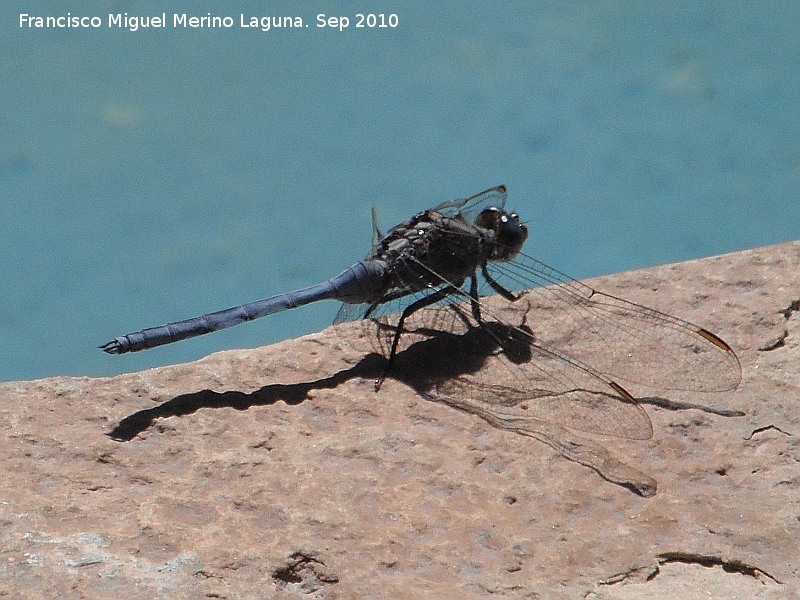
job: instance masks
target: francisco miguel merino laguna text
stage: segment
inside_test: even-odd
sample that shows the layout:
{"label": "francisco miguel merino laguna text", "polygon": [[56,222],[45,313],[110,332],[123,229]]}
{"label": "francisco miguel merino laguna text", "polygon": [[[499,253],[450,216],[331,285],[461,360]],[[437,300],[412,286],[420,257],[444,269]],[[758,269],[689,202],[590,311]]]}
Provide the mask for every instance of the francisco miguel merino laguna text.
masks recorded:
{"label": "francisco miguel merino laguna text", "polygon": [[[20,27],[37,28],[99,28],[104,24],[100,16],[74,16],[69,13],[64,16],[37,16],[20,13]],[[142,28],[164,28],[168,26],[166,14],[147,16],[130,16],[126,13],[108,14],[107,27],[128,28],[132,32]],[[211,12],[204,16],[189,16],[185,13],[181,14],[174,13],[172,17],[172,28],[232,28],[235,20],[229,16],[212,16]],[[263,31],[268,31],[273,28],[302,28],[305,24],[300,16],[247,17],[240,13],[239,28],[259,28]],[[398,23],[397,15],[371,14],[367,15],[355,14],[356,27],[396,27]],[[345,16],[339,17],[328,17],[323,14],[318,14],[316,27],[329,27],[341,30],[349,26],[349,18]]]}
{"label": "francisco miguel merino laguna text", "polygon": [[[37,28],[49,27],[64,28],[100,28],[103,24],[103,20],[97,16],[87,16],[79,17],[69,14],[57,17],[49,16],[45,17],[20,14],[20,27]],[[126,13],[108,14],[108,27],[126,28],[132,31],[136,31],[140,28],[167,28],[169,22],[165,13],[152,16],[131,16]],[[209,28],[231,28],[234,24],[234,19],[229,16],[212,16],[210,12],[205,16],[190,16],[176,13],[172,15],[172,27]],[[302,17],[246,17],[241,13],[240,18],[240,28],[258,27],[267,32],[273,27],[303,27]]]}

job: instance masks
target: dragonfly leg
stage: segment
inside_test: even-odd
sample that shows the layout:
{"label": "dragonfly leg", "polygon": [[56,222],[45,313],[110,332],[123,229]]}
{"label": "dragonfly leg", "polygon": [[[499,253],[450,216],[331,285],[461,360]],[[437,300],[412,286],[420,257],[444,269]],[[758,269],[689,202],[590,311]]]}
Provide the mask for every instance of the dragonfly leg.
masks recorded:
{"label": "dragonfly leg", "polygon": [[458,293],[463,293],[460,289],[454,286],[448,286],[420,299],[406,307],[399,318],[388,359],[385,367],[382,373],[375,383],[375,391],[379,390],[386,376],[390,370],[396,354],[400,338],[404,330],[403,326],[405,319],[418,310],[436,303],[451,295]]}
{"label": "dragonfly leg", "polygon": [[478,293],[477,277],[474,272],[470,279],[470,292],[469,290],[471,309],[472,315],[479,326],[482,322]]}
{"label": "dragonfly leg", "polygon": [[481,267],[483,277],[492,288],[496,292],[505,299],[511,302],[519,300],[522,296],[522,294],[515,294],[505,288],[492,278],[488,271],[486,262]]}

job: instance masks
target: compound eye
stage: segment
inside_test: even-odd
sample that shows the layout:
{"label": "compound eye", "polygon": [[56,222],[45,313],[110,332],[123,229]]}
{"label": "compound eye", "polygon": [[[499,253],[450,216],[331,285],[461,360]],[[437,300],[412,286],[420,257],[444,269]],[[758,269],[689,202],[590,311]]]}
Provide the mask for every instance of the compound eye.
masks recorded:
{"label": "compound eye", "polygon": [[498,261],[510,261],[518,254],[527,238],[528,234],[528,230],[526,226],[519,221],[519,216],[515,213],[503,213],[499,216],[496,231],[495,243],[492,254],[492,259]]}

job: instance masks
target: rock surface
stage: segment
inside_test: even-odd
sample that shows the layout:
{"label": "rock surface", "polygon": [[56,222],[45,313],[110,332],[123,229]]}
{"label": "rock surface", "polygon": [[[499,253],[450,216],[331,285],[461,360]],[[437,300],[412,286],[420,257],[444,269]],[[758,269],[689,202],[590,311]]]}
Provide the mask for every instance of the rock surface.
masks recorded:
{"label": "rock surface", "polygon": [[[0,596],[19,598],[535,598],[797,598],[800,574],[800,241],[776,246],[592,280],[591,286],[699,323],[724,338],[741,358],[743,381],[737,391],[713,394],[667,392],[671,404],[643,403],[655,429],[651,440],[639,441],[580,434],[623,462],[658,480],[658,493],[646,499],[608,481],[536,440],[493,427],[476,416],[422,398],[398,379],[389,378],[377,394],[372,382],[381,367],[356,323],[263,348],[216,353],[200,361],[109,378],[57,378],[0,384],[0,421],[4,439],[0,449]],[[745,413],[738,417],[680,407],[683,402]],[[635,395],[645,397],[654,391],[626,386]]]}

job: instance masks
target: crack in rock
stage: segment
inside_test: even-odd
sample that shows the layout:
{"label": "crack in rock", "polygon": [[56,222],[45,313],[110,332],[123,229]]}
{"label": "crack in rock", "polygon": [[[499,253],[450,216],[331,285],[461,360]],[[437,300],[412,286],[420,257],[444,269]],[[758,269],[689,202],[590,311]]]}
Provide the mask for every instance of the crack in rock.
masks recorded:
{"label": "crack in rock", "polygon": [[[688,564],[698,564],[708,568],[719,566],[727,573],[737,573],[755,578],[757,580],[761,580],[766,577],[778,584],[783,584],[767,572],[760,568],[737,560],[725,560],[718,556],[698,554],[687,552],[668,552],[657,555],[658,565],[676,562]],[[657,567],[653,574],[647,579],[649,581],[655,578],[659,573],[660,569]]]}
{"label": "crack in rock", "polygon": [[[784,329],[783,333],[776,338],[765,343],[757,349],[760,351],[770,351],[778,349],[785,346],[786,339],[789,337],[789,333],[788,329]],[[791,318],[794,313],[800,312],[800,299],[794,301],[785,309],[778,311],[784,318],[787,322]]]}
{"label": "crack in rock", "polygon": [[787,432],[772,424],[770,424],[765,426],[759,427],[755,429],[751,432],[749,436],[742,439],[747,440],[751,440],[756,435],[770,430],[774,430],[782,434],[787,436],[792,437],[791,433]]}
{"label": "crack in rock", "polygon": [[789,334],[788,330],[785,329],[781,335],[776,338],[765,343],[757,349],[764,352],[775,350],[785,346],[785,340],[788,338]]}
{"label": "crack in rock", "polygon": [[612,575],[612,576],[599,581],[597,585],[610,586],[627,581],[635,583],[643,583],[652,580],[658,573],[658,565],[631,568],[630,570]]}
{"label": "crack in rock", "polygon": [[630,583],[645,583],[654,580],[660,573],[660,565],[676,562],[688,564],[697,564],[709,568],[719,566],[727,573],[737,573],[749,576],[759,581],[766,578],[782,586],[782,583],[769,573],[758,567],[736,560],[725,560],[718,556],[698,554],[687,552],[669,552],[656,555],[656,565],[635,567],[627,571],[615,574],[597,583],[602,586],[610,586],[625,582]]}
{"label": "crack in rock", "polygon": [[339,583],[339,577],[326,566],[324,562],[314,555],[316,553],[299,551],[293,553],[283,567],[276,569],[272,575],[278,588],[282,590],[286,589],[307,594],[312,594],[322,589],[327,585]]}
{"label": "crack in rock", "polygon": [[778,312],[783,315],[786,320],[789,320],[793,314],[800,311],[800,299],[794,301],[785,309]]}

